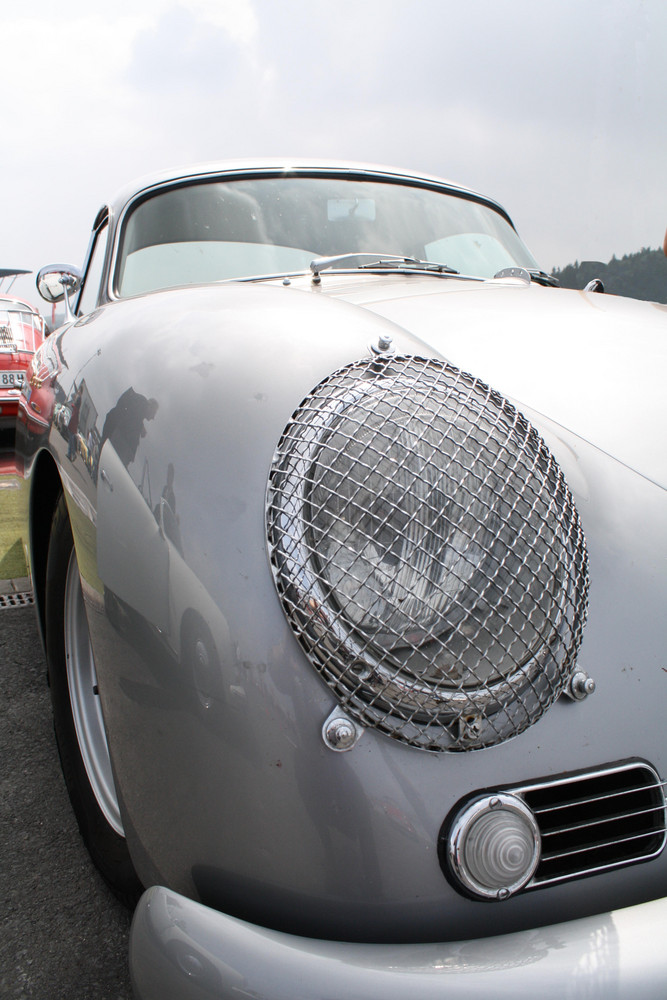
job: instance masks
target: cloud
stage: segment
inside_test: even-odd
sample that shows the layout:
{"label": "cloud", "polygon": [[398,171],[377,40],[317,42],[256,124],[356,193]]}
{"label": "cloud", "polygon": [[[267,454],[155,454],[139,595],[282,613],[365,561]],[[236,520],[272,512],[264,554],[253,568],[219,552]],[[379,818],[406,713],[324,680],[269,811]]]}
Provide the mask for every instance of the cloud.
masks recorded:
{"label": "cloud", "polygon": [[431,0],[410,4],[396,0],[338,0],[334,6],[294,0],[117,0],[112,10],[70,0],[66,19],[45,0],[36,0],[3,19],[4,134],[17,136],[4,160],[0,200],[5,259],[18,266],[36,267],[50,258],[82,260],[92,219],[102,200],[134,176],[196,160],[276,154],[360,159],[424,169],[483,191],[503,202],[543,264],[563,264],[575,257],[612,255],[659,243],[667,223],[667,194],[665,187],[667,88],[664,41],[667,36],[667,6],[660,0],[590,0],[584,11],[579,0],[545,4],[517,0],[511,5],[475,0],[459,6]]}
{"label": "cloud", "polygon": [[252,70],[256,23],[252,9],[248,3],[219,3],[206,0],[188,0],[188,2],[170,7],[137,34],[132,45],[132,53],[125,75],[126,82],[144,92],[150,92],[162,102],[172,99],[177,92],[191,100],[195,97],[207,99],[228,89],[242,72]]}

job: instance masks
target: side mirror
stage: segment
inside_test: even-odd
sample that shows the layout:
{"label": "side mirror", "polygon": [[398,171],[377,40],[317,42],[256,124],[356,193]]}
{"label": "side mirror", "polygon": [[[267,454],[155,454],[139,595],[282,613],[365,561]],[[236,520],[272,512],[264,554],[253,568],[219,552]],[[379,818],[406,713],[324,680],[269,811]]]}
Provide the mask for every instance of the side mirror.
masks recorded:
{"label": "side mirror", "polygon": [[37,288],[41,297],[51,304],[58,303],[64,299],[66,308],[66,318],[69,323],[74,317],[71,307],[71,296],[75,295],[81,287],[82,279],[82,272],[73,265],[53,264],[40,269],[36,279]]}

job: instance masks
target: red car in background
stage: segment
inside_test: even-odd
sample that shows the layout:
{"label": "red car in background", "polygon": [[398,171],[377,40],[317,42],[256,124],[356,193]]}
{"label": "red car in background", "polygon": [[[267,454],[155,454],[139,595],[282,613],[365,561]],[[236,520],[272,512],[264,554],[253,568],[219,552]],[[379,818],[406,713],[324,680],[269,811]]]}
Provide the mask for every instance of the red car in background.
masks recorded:
{"label": "red car in background", "polygon": [[10,295],[0,294],[0,431],[4,437],[13,435],[20,397],[33,356],[47,335],[45,321],[37,310],[27,302]]}

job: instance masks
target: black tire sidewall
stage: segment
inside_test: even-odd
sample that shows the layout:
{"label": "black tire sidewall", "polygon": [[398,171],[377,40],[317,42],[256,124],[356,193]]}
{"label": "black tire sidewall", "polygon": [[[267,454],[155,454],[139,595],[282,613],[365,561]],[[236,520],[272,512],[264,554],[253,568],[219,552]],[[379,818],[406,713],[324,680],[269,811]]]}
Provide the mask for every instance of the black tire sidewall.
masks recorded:
{"label": "black tire sidewall", "polygon": [[63,773],[68,793],[81,835],[94,863],[114,893],[128,905],[134,905],[142,890],[128,851],[126,840],[111,827],[100,808],[89,781],[79,746],[72,710],[67,675],[65,636],[65,587],[70,560],[73,550],[73,537],[65,499],[61,492],[52,521],[47,563],[45,603],[45,642],[47,655],[48,673],[56,739]]}

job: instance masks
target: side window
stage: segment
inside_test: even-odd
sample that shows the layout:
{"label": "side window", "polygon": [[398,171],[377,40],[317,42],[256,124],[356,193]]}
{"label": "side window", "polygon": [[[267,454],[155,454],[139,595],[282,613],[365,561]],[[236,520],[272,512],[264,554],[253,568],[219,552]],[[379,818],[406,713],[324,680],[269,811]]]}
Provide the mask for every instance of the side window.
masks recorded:
{"label": "side window", "polygon": [[107,224],[95,236],[95,240],[89,258],[82,290],[79,296],[76,311],[78,315],[85,315],[97,306],[109,231]]}

